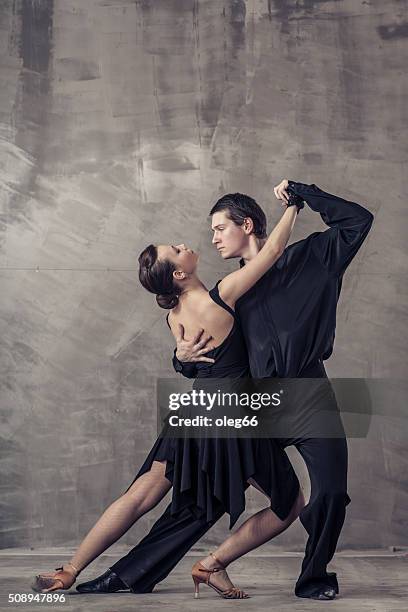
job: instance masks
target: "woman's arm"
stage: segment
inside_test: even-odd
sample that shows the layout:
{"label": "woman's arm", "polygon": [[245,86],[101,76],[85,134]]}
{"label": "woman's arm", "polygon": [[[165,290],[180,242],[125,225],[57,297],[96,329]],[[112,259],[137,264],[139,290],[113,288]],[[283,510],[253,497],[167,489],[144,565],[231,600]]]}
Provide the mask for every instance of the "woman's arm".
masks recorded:
{"label": "woman's arm", "polygon": [[225,302],[233,307],[238,298],[249,290],[281,256],[285,248],[291,234],[298,211],[296,204],[287,207],[280,220],[271,233],[259,253],[244,266],[240,269],[228,275],[219,283],[218,288],[220,295]]}

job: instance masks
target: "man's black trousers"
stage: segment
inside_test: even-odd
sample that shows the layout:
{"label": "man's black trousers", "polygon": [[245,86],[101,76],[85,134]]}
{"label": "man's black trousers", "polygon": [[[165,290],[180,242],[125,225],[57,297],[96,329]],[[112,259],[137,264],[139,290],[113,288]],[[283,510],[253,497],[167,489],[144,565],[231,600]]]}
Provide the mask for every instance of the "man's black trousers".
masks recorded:
{"label": "man's black trousers", "polygon": [[[300,513],[300,520],[308,534],[308,538],[300,575],[295,587],[295,594],[301,597],[310,597],[323,587],[330,586],[339,591],[336,574],[327,572],[327,566],[333,557],[344,521],[346,506],[350,501],[347,491],[347,443],[345,438],[309,438],[307,439],[281,439],[282,447],[293,445],[298,449],[306,464],[311,482],[311,494],[309,502]],[[156,584],[164,579],[193,545],[207,532],[216,521],[208,523],[203,519],[197,519],[188,508],[171,517],[169,505],[164,513],[153,526],[148,535],[124,557],[110,568],[136,593],[150,592]],[[220,507],[216,520],[224,513]]]}

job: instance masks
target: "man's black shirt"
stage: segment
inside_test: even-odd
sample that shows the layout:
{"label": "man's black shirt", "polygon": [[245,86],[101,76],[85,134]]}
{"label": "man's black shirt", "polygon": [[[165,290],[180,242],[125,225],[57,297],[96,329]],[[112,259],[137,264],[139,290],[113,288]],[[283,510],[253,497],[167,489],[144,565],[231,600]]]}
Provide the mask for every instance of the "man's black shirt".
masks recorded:
{"label": "man's black shirt", "polygon": [[[358,204],[324,192],[314,184],[310,185],[289,181],[288,191],[302,198],[312,210],[319,212],[329,229],[313,233],[306,238],[287,247],[282,255],[261,279],[237,301],[235,309],[239,317],[247,347],[252,378],[275,377],[298,377],[311,364],[319,360],[326,360],[332,354],[336,324],[336,309],[341,287],[343,274],[365,239],[373,222],[373,214]],[[173,363],[176,370],[188,377],[195,377],[195,363],[180,363],[174,355]]]}

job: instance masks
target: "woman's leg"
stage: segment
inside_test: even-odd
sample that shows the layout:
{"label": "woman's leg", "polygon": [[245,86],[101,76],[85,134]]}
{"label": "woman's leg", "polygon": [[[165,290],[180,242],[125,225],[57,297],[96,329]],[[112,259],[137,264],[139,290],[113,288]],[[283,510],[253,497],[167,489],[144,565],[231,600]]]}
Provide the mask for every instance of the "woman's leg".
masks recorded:
{"label": "woman's leg", "polygon": [[128,491],[111,504],[105,511],[83,540],[72,558],[70,562],[81,571],[103,552],[115,542],[142,516],[158,504],[172,486],[170,481],[165,478],[166,463],[154,461],[150,471],[140,476],[133,484]]}
{"label": "woman's leg", "polygon": [[[238,558],[268,541],[282,532],[298,517],[305,504],[303,493],[300,488],[299,494],[287,518],[283,521],[272,511],[270,507],[264,509],[251,516],[230,536],[213,552],[217,561],[211,554],[200,562],[210,570],[218,566],[217,560],[225,567]],[[220,588],[225,589],[233,586],[226,572],[217,572],[211,576],[211,582]],[[266,494],[254,480],[251,479],[247,481],[269,498]]]}
{"label": "woman's leg", "polygon": [[69,563],[63,566],[63,570],[72,573],[73,567],[80,572],[96,558],[116,541],[143,515],[158,504],[172,486],[170,481],[165,476],[166,462],[160,462],[154,461],[150,471],[140,476],[125,493],[110,505],[105,511],[85,537],[71,559]]}

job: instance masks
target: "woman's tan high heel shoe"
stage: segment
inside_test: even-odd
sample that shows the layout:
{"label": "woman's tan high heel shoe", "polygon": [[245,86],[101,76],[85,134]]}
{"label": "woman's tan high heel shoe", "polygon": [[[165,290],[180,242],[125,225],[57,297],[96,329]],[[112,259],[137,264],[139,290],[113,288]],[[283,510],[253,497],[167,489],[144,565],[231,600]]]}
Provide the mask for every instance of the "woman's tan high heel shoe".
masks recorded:
{"label": "woman's tan high heel shoe", "polygon": [[199,599],[199,584],[204,583],[215,590],[221,597],[228,599],[245,599],[250,597],[247,593],[236,587],[232,587],[223,591],[215,585],[210,583],[211,574],[222,571],[226,571],[225,567],[220,562],[214,554],[210,552],[210,554],[220,566],[212,569],[205,568],[200,561],[195,563],[192,568],[192,576],[195,587],[194,597]]}
{"label": "woman's tan high heel shoe", "polygon": [[79,573],[79,570],[71,563],[67,563],[64,567],[70,566],[73,571],[65,569],[62,567],[56,568],[56,573],[40,574],[36,576],[34,581],[30,587],[35,591],[41,593],[45,593],[60,590],[67,590],[74,584]]}

